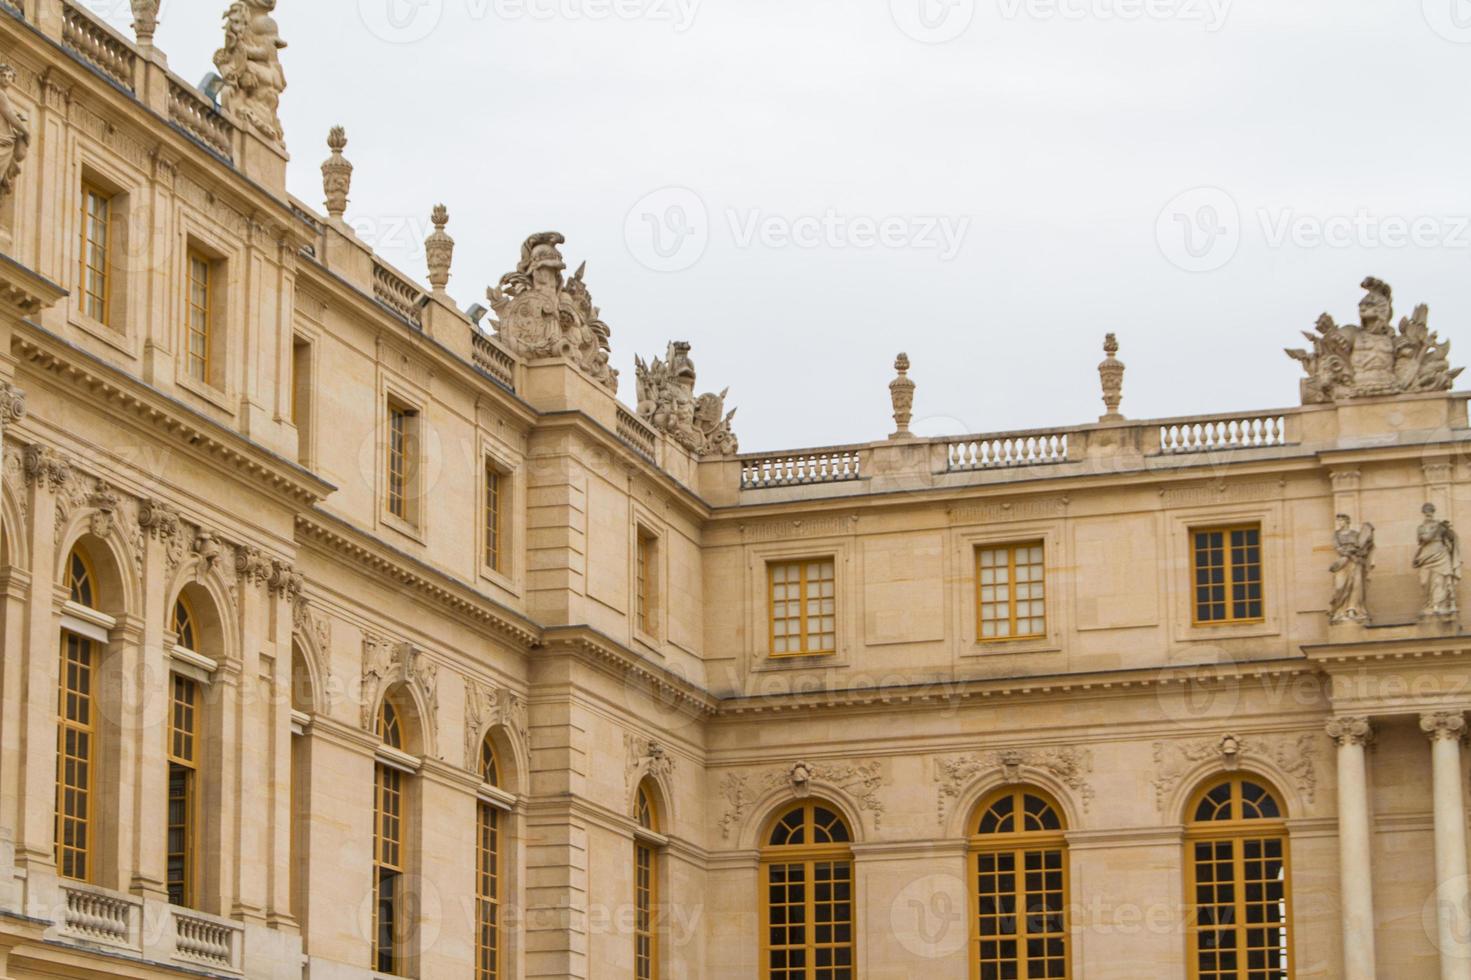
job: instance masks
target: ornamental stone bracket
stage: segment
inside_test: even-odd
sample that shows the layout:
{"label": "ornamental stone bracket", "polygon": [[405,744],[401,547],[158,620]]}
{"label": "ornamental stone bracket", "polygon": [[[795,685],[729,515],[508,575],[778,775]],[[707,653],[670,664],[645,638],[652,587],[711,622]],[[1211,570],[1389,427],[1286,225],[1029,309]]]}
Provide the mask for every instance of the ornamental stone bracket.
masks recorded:
{"label": "ornamental stone bracket", "polygon": [[467,771],[480,773],[480,748],[486,734],[496,727],[504,727],[517,735],[524,744],[529,734],[529,728],[526,701],[511,691],[471,678],[465,678],[464,766]]}
{"label": "ornamental stone bracket", "polygon": [[1073,747],[1038,749],[1004,749],[993,752],[936,759],[934,779],[938,786],[937,819],[942,826],[946,821],[951,807],[976,780],[988,774],[999,773],[1004,784],[1014,785],[1026,782],[1028,770],[1047,774],[1056,779],[1077,795],[1083,810],[1087,812],[1095,795],[1090,779],[1093,763],[1090,750]]}
{"label": "ornamental stone bracket", "polygon": [[1208,761],[1215,761],[1223,771],[1233,772],[1254,761],[1266,765],[1290,778],[1305,801],[1311,803],[1315,800],[1317,784],[1316,758],[1318,751],[1318,737],[1310,732],[1294,736],[1285,735],[1239,736],[1226,734],[1218,738],[1154,743],[1153,751],[1157,777],[1153,781],[1158,811],[1163,814],[1167,811],[1171,794],[1191,770]]}
{"label": "ornamental stone bracket", "polygon": [[360,692],[361,704],[361,727],[368,732],[375,732],[376,714],[382,696],[391,687],[402,683],[417,695],[416,706],[422,714],[420,719],[425,756],[436,755],[438,695],[438,665],[427,658],[423,650],[411,643],[394,641],[372,633],[365,633],[363,637],[363,672]]}
{"label": "ornamental stone bracket", "polygon": [[880,762],[854,763],[810,763],[799,761],[787,767],[755,773],[727,773],[721,778],[720,789],[726,808],[720,822],[723,837],[727,840],[759,798],[786,787],[794,800],[821,793],[822,786],[828,786],[852,796],[859,810],[870,814],[875,830],[881,827],[886,805],[880,792],[889,781]]}

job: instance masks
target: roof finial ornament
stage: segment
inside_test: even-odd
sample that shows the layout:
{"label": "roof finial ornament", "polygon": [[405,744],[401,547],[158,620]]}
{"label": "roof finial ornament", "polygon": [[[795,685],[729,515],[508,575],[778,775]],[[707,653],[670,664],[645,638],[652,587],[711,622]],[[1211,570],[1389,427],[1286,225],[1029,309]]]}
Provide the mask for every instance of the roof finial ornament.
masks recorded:
{"label": "roof finial ornament", "polygon": [[348,142],[344,127],[339,125],[331,128],[327,141],[331,155],[321,166],[326,207],[330,217],[340,220],[345,216],[354,166],[344,157],[343,152]]}
{"label": "roof finial ornament", "polygon": [[1126,365],[1116,358],[1120,347],[1115,333],[1107,333],[1104,344],[1105,360],[1098,366],[1102,385],[1103,398],[1107,411],[1099,420],[1106,423],[1123,421],[1124,417],[1119,411],[1122,399],[1123,381]]}
{"label": "roof finial ornament", "polygon": [[447,207],[443,204],[439,204],[434,207],[431,218],[435,229],[425,241],[425,248],[429,274],[429,282],[435,294],[443,294],[449,281],[455,243],[445,230],[449,217]]}
{"label": "roof finial ornament", "polygon": [[132,24],[138,43],[142,46],[151,46],[157,29],[160,0],[130,0],[134,19]]}
{"label": "roof finial ornament", "polygon": [[896,428],[890,438],[894,440],[912,439],[913,435],[910,429],[916,387],[916,383],[907,376],[911,361],[906,353],[901,353],[897,356],[894,366],[898,376],[889,384]]}

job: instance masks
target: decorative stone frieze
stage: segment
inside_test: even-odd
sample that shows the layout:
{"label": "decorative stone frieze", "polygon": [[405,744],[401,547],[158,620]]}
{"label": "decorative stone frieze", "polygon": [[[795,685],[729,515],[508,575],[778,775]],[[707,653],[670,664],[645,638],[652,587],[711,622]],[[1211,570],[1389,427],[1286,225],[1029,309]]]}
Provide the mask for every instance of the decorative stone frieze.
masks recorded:
{"label": "decorative stone frieze", "polygon": [[809,763],[800,761],[786,767],[768,770],[756,774],[728,773],[723,776],[720,785],[726,808],[721,820],[722,835],[728,839],[758,798],[781,787],[786,787],[794,799],[808,795],[814,784],[835,788],[851,796],[860,810],[869,813],[876,828],[881,827],[886,802],[879,793],[888,781],[881,763],[876,761],[864,763]]}
{"label": "decorative stone frieze", "polygon": [[1104,344],[1105,360],[1098,366],[1106,412],[1099,420],[1106,423],[1123,421],[1124,417],[1119,411],[1123,395],[1123,382],[1126,366],[1116,356],[1120,348],[1115,333],[1107,333]]}
{"label": "decorative stone frieze", "polygon": [[625,733],[624,739],[626,760],[625,771],[625,787],[631,801],[635,788],[642,779],[648,776],[658,779],[670,777],[676,768],[676,762],[673,756],[669,755],[662,743],[649,737]]}
{"label": "decorative stone frieze", "polygon": [[1458,613],[1458,588],[1462,573],[1462,556],[1457,533],[1453,529],[1449,520],[1438,520],[1435,505],[1427,503],[1422,509],[1424,519],[1417,532],[1418,548],[1413,560],[1413,567],[1418,572],[1423,596],[1421,619],[1454,620]]}
{"label": "decorative stone frieze", "polygon": [[1026,782],[1028,769],[1046,773],[1061,782],[1076,794],[1085,812],[1090,806],[1095,793],[1090,780],[1093,764],[1091,751],[1074,747],[1036,749],[1005,749],[992,752],[936,759],[934,779],[938,785],[937,820],[943,825],[954,802],[978,779],[990,774],[999,774],[1003,782],[1010,785]]}
{"label": "decorative stone frieze", "polygon": [[430,284],[435,293],[443,293],[449,283],[455,244],[454,240],[445,230],[449,217],[447,206],[438,203],[433,209],[431,219],[435,229],[425,241],[425,248]]}
{"label": "decorative stone frieze", "polygon": [[916,389],[916,383],[908,377],[910,362],[907,353],[901,353],[897,356],[894,366],[898,376],[889,385],[896,429],[891,438],[900,439],[909,437]]}
{"label": "decorative stone frieze", "polygon": [[1467,734],[1467,722],[1463,712],[1435,712],[1422,715],[1420,721],[1421,730],[1433,741],[1444,740],[1464,741]]}
{"label": "decorative stone frieze", "polygon": [[1316,334],[1304,332],[1312,350],[1288,349],[1287,354],[1302,364],[1308,376],[1301,384],[1302,404],[1324,404],[1343,400],[1419,392],[1449,391],[1464,369],[1449,367],[1450,344],[1428,328],[1428,306],[1419,305],[1411,317],[1401,319],[1397,334],[1393,327],[1392,287],[1372,276],[1361,283],[1366,294],[1360,305],[1360,324],[1339,326],[1327,312],[1318,319]]}
{"label": "decorative stone frieze", "polygon": [[1333,578],[1333,593],[1329,607],[1330,622],[1334,624],[1353,623],[1368,624],[1370,620],[1367,595],[1375,545],[1373,524],[1365,524],[1358,530],[1353,529],[1349,515],[1341,514],[1337,516],[1334,543],[1338,558],[1330,568]]}
{"label": "decorative stone frieze", "polygon": [[1373,743],[1374,733],[1368,717],[1359,716],[1344,716],[1331,719],[1325,726],[1326,735],[1340,746],[1353,745],[1366,747]]}
{"label": "decorative stone frieze", "polygon": [[1304,799],[1310,803],[1315,799],[1317,783],[1316,759],[1318,752],[1316,736],[1308,732],[1296,736],[1278,735],[1237,736],[1229,733],[1218,738],[1154,743],[1153,750],[1156,772],[1153,784],[1159,811],[1165,814],[1171,794],[1185,776],[1195,767],[1209,760],[1216,762],[1223,771],[1234,771],[1255,760],[1289,776]]}
{"label": "decorative stone frieze", "polygon": [[480,747],[486,733],[496,727],[502,726],[513,731],[523,740],[528,736],[528,721],[525,701],[511,691],[471,678],[465,678],[465,720],[464,727],[465,769],[478,773],[480,766]]}
{"label": "decorative stone frieze", "polygon": [[215,53],[213,61],[224,82],[220,95],[225,109],[269,142],[282,145],[283,133],[279,117],[280,97],[287,87],[278,52],[287,45],[280,37],[278,25],[271,15],[276,6],[276,0],[233,0],[225,15],[225,38],[223,47]]}
{"label": "decorative stone frieze", "polygon": [[12,194],[20,174],[22,164],[28,154],[31,135],[30,123],[26,113],[15,107],[9,96],[9,91],[16,81],[17,76],[14,68],[8,64],[0,64],[0,125],[4,125],[0,132],[0,206]]}
{"label": "decorative stone frieze", "polygon": [[691,347],[688,342],[676,341],[669,344],[664,361],[656,357],[650,364],[636,357],[639,417],[698,456],[738,454],[739,446],[731,426],[737,410],[725,411],[725,401],[729,390],[695,396],[696,368],[689,354]]}
{"label": "decorative stone frieze", "polygon": [[611,331],[592,302],[584,280],[585,262],[568,281],[564,276],[566,265],[559,247],[566,241],[559,232],[541,232],[526,239],[517,268],[500,279],[499,285],[486,291],[495,318],[493,326],[501,343],[522,358],[532,359],[561,357],[570,360],[610,391],[617,392],[618,372],[609,365]]}
{"label": "decorative stone frieze", "polygon": [[330,217],[341,220],[344,216],[348,203],[354,167],[343,155],[348,142],[344,126],[333,126],[326,141],[332,155],[321,165],[326,208]]}

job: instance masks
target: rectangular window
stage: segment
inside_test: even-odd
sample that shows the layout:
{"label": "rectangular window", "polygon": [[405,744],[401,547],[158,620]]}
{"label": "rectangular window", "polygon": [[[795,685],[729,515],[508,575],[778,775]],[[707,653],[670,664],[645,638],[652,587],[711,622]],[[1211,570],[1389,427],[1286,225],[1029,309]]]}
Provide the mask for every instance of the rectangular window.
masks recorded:
{"label": "rectangular window", "polygon": [[390,402],[388,407],[387,458],[386,474],[387,480],[387,507],[390,514],[404,521],[411,521],[411,485],[414,448],[414,429],[415,413],[396,403]]}
{"label": "rectangular window", "polygon": [[983,641],[1041,638],[1046,635],[1046,614],[1044,546],[1040,541],[1022,544],[980,548],[977,552],[978,612],[978,637]]}
{"label": "rectangular window", "polygon": [[194,903],[194,852],[196,807],[198,690],[194,681],[174,674],[171,678],[171,698],[168,759],[167,851],[166,856],[167,888],[170,904],[191,908]]}
{"label": "rectangular window", "polygon": [[636,616],[639,630],[650,636],[656,636],[658,620],[657,593],[657,556],[658,538],[640,529],[637,536],[636,549]]}
{"label": "rectangular window", "polygon": [[186,366],[189,377],[201,383],[211,383],[211,348],[213,331],[214,299],[214,271],[212,261],[191,248],[188,252],[188,284]]}
{"label": "rectangular window", "polygon": [[770,591],[771,656],[819,655],[836,653],[835,582],[835,559],[774,563],[768,566]]}
{"label": "rectangular window", "polygon": [[93,692],[94,678],[94,644],[89,640],[66,632],[62,638],[58,699],[58,733],[55,823],[55,854],[58,871],[65,878],[82,881],[90,880],[90,856],[95,737]]}
{"label": "rectangular window", "polygon": [[1259,525],[1192,530],[1194,582],[1194,622],[1198,625],[1208,625],[1261,622],[1264,618],[1262,577],[1261,534]]}
{"label": "rectangular window", "polygon": [[403,808],[403,773],[380,764],[376,767],[373,956],[374,969],[380,973],[395,974],[399,972],[400,931],[403,927],[399,920],[401,881],[403,870],[402,860]]}
{"label": "rectangular window", "polygon": [[290,401],[290,415],[292,424],[296,427],[298,436],[298,462],[307,466],[310,458],[310,434],[312,422],[312,398],[311,381],[312,347],[310,342],[296,337],[293,341]]}
{"label": "rectangular window", "polygon": [[505,534],[503,506],[504,502],[506,477],[492,461],[487,460],[485,466],[485,513],[484,517],[485,553],[484,560],[487,567],[498,572],[505,571]]}
{"label": "rectangular window", "polygon": [[477,879],[478,949],[476,980],[496,980],[500,977],[499,894],[500,873],[499,852],[500,815],[498,810],[482,801],[479,805],[477,845],[479,864]]}
{"label": "rectangular window", "polygon": [[656,896],[655,872],[656,862],[653,847],[642,841],[635,841],[635,896],[636,900],[635,931],[635,980],[656,980],[656,951],[654,925],[654,911]]}
{"label": "rectangular window", "polygon": [[82,312],[92,319],[110,326],[111,312],[111,289],[110,266],[113,235],[113,197],[93,185],[84,183],[82,187],[81,216],[81,240],[79,296]]}

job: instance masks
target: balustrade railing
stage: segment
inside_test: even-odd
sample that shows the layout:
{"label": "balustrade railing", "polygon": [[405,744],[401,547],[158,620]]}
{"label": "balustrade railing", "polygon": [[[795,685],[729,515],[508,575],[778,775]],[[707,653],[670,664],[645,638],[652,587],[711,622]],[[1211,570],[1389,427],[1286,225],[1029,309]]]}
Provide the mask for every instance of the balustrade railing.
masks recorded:
{"label": "balustrade railing", "polygon": [[80,8],[67,1],[63,6],[63,44],[88,64],[129,92],[135,91],[134,81],[137,56],[129,44],[115,35],[106,27]]}
{"label": "balustrade railing", "polygon": [[620,407],[617,413],[617,433],[620,440],[631,447],[651,461],[655,460],[655,454],[657,435],[655,431],[635,415]]}
{"label": "balustrade railing", "polygon": [[75,938],[133,949],[137,947],[136,917],[140,914],[140,903],[122,896],[111,895],[94,888],[74,883],[62,882],[61,887],[65,903],[62,918],[62,932]]}
{"label": "balustrade railing", "polygon": [[745,489],[842,482],[857,480],[863,477],[861,454],[859,450],[838,449],[747,458],[741,461],[741,488]]}
{"label": "balustrade railing", "polygon": [[373,267],[374,295],[377,301],[416,326],[422,327],[422,307],[424,296],[422,291],[381,263],[375,260]]}
{"label": "balustrade railing", "polygon": [[233,159],[233,126],[202,93],[174,79],[169,80],[169,115],[171,120],[194,139],[225,159]]}
{"label": "balustrade railing", "polygon": [[1159,426],[1160,453],[1175,454],[1281,446],[1287,445],[1287,419],[1283,414],[1169,423]]}
{"label": "balustrade railing", "polygon": [[175,930],[175,953],[178,958],[231,972],[242,972],[243,927],[238,924],[222,921],[176,908],[172,910]]}
{"label": "balustrade railing", "polygon": [[515,390],[515,373],[516,360],[512,354],[502,348],[499,344],[477,327],[471,326],[472,352],[474,364],[513,391]]}
{"label": "balustrade railing", "polygon": [[947,445],[947,469],[951,471],[964,471],[1031,466],[1066,462],[1069,457],[1069,434],[1040,434],[1008,436],[979,436],[950,441]]}

